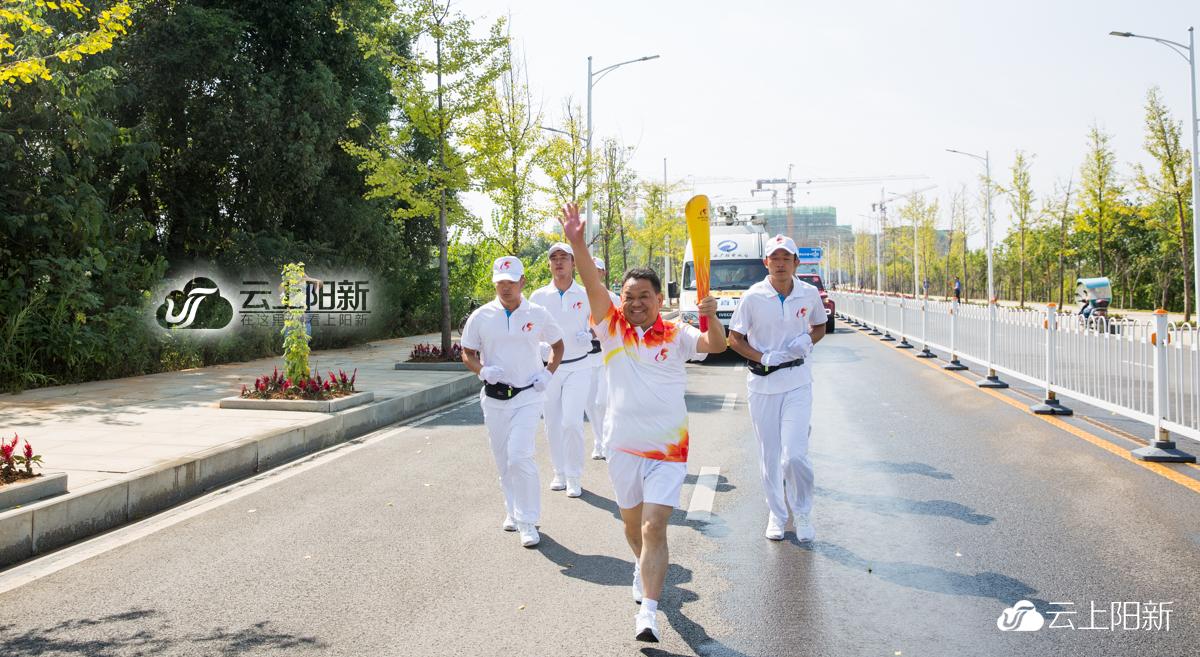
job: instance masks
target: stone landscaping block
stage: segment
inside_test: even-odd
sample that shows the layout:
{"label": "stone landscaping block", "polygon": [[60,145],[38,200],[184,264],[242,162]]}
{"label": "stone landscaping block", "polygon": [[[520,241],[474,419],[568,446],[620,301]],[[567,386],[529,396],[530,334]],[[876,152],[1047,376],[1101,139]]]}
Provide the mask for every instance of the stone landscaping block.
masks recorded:
{"label": "stone landscaping block", "polygon": [[288,411],[316,412],[327,413],[336,412],[360,405],[369,403],[374,400],[374,392],[360,392],[348,396],[327,400],[296,400],[243,398],[239,396],[220,399],[219,407],[225,409],[242,409]]}
{"label": "stone landscaping block", "polygon": [[0,564],[11,564],[28,558],[33,555],[32,531],[33,525],[33,513],[25,509],[19,509],[0,514]]}
{"label": "stone landscaping block", "polygon": [[46,474],[34,478],[21,480],[16,482],[0,486],[0,511],[8,509],[67,492],[67,474],[60,472]]}

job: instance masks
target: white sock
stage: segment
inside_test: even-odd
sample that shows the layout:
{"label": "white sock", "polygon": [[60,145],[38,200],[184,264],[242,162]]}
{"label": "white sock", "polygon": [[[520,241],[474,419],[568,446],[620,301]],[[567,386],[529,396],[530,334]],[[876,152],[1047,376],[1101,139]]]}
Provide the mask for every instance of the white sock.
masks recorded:
{"label": "white sock", "polygon": [[657,606],[658,604],[656,600],[647,599],[643,599],[642,605],[642,609],[646,611],[651,614],[655,614],[657,610]]}

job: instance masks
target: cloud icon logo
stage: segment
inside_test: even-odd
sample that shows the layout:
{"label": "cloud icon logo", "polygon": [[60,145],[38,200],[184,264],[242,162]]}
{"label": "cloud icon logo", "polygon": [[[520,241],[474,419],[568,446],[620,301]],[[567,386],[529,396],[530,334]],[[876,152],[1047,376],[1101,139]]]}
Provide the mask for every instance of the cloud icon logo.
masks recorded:
{"label": "cloud icon logo", "polygon": [[167,295],[163,304],[158,307],[156,314],[157,323],[164,328],[173,329],[220,329],[229,325],[233,318],[233,304],[220,295],[219,287],[212,279],[197,277],[188,282],[182,290],[174,290]]}
{"label": "cloud icon logo", "polygon": [[1035,605],[1027,600],[1021,600],[1011,607],[1004,610],[997,620],[997,627],[1002,631],[1017,631],[1028,632],[1040,630],[1045,623],[1044,618],[1036,609]]}

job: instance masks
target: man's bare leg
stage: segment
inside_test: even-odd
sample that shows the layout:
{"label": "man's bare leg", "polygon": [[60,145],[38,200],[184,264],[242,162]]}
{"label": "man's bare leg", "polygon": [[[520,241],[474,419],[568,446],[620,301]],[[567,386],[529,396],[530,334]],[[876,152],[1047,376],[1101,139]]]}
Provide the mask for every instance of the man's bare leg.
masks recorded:
{"label": "man's bare leg", "polygon": [[641,523],[643,504],[639,504],[631,509],[619,509],[624,523],[624,528],[625,536],[632,550],[635,557],[635,561],[640,561],[640,557],[642,548],[642,534]]}
{"label": "man's bare leg", "polygon": [[668,568],[669,555],[667,541],[667,527],[673,507],[649,503],[645,503],[640,510],[641,522],[641,541],[640,560],[645,599],[657,602],[660,598]]}

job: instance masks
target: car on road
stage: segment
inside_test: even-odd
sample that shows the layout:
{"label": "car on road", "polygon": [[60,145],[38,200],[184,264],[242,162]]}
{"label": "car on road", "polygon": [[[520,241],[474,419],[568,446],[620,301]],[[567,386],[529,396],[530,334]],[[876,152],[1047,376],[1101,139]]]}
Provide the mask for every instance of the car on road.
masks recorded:
{"label": "car on road", "polygon": [[830,334],[834,333],[835,327],[835,302],[829,296],[826,290],[820,275],[812,273],[801,273],[796,276],[800,280],[814,286],[819,290],[822,303],[827,313],[828,317],[826,324],[826,333]]}

